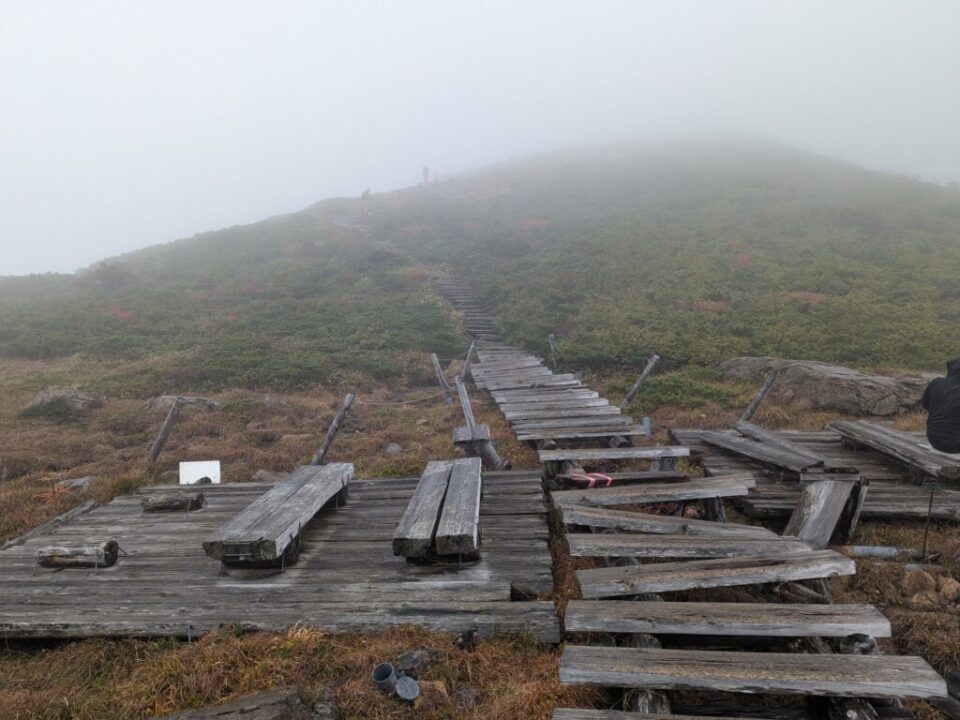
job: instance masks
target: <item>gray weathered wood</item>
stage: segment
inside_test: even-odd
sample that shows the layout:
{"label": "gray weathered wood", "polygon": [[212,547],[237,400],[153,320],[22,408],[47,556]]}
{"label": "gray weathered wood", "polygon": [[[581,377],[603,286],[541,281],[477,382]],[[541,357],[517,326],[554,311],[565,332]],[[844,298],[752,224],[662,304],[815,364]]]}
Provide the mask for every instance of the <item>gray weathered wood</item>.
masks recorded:
{"label": "gray weathered wood", "polygon": [[830,424],[829,428],[855,443],[866,446],[933,477],[949,480],[960,480],[960,455],[952,455],[939,452],[923,444],[914,436],[883,426],[865,421],[842,421]]}
{"label": "gray weathered wood", "polygon": [[204,493],[183,491],[160,494],[154,494],[143,497],[141,505],[144,512],[148,513],[165,512],[185,512],[199,509],[203,507],[205,500]]}
{"label": "gray weathered wood", "polygon": [[809,546],[802,541],[778,537],[770,538],[723,538],[715,536],[650,536],[631,534],[605,534],[567,533],[566,540],[570,555],[574,557],[631,557],[651,559],[717,558],[748,556],[766,553],[804,553],[809,551]]}
{"label": "gray weathered wood", "polygon": [[859,491],[859,483],[848,480],[833,480],[831,475],[824,475],[822,479],[804,484],[796,507],[790,518],[784,531],[784,536],[793,536],[805,541],[817,550],[829,545],[852,492],[856,491],[856,496],[862,503],[862,496]]}
{"label": "gray weathered wood", "polygon": [[605,438],[620,438],[617,444],[618,450],[621,445],[629,445],[628,437],[646,436],[646,429],[641,425],[613,425],[563,428],[539,430],[517,430],[517,439],[526,442],[540,440],[567,440]]}
{"label": "gray weathered wood", "polygon": [[607,488],[585,488],[554,492],[551,496],[556,507],[564,508],[573,505],[584,505],[594,507],[604,507],[665,502],[746,495],[754,485],[754,479],[748,472],[734,475],[693,479],[683,482],[654,483],[616,486]]}
{"label": "gray weathered wood", "polygon": [[744,411],[740,418],[740,422],[746,422],[750,420],[760,405],[763,400],[772,388],[777,378],[778,374],[778,370],[771,370],[768,374],[763,384],[756,395]]}
{"label": "gray weathered wood", "polygon": [[611,461],[634,460],[646,460],[667,457],[688,457],[690,453],[689,449],[679,446],[612,448],[607,449],[587,448],[571,448],[539,451],[540,462],[587,461]]}
{"label": "gray weathered wood", "polygon": [[248,506],[245,510],[223,525],[203,542],[204,551],[212,557],[223,561],[244,562],[277,561],[296,539],[303,528],[324,505],[347,488],[354,471],[353,464],[334,463],[322,466],[302,466]]}
{"label": "gray weathered wood", "polygon": [[808,458],[812,466],[836,467],[836,464],[799,443],[787,439],[782,435],[768,431],[752,423],[744,421],[739,421],[732,426],[737,432],[752,440],[783,450],[797,456]]}
{"label": "gray weathered wood", "polygon": [[690,519],[665,515],[660,515],[585,506],[569,505],[561,508],[562,518],[565,524],[608,529],[623,532],[633,532],[653,534],[702,536],[707,537],[775,538],[776,534],[764,527]]}
{"label": "gray weathered wood", "polygon": [[72,520],[79,516],[89,512],[99,506],[98,500],[91,499],[65,512],[60,515],[37,526],[17,537],[11,539],[0,545],[0,551],[16,546],[20,545],[33,538],[47,533],[51,530]]}
{"label": "gray weathered wood", "polygon": [[432,551],[435,536],[454,461],[432,461],[427,464],[415,491],[408,504],[393,536],[392,547],[395,555],[414,558],[427,557]]}
{"label": "gray weathered wood", "polygon": [[155,462],[165,443],[179,415],[183,400],[179,395],[174,401],[163,422],[156,437],[148,451],[147,462],[151,464]]}
{"label": "gray weathered wood", "polygon": [[651,373],[661,358],[655,352],[648,360],[646,365],[619,405],[619,409],[623,411],[633,399],[641,387],[644,382]]}
{"label": "gray weathered wood", "polygon": [[805,453],[798,455],[784,448],[750,440],[731,434],[713,431],[704,431],[700,435],[705,442],[764,464],[787,470],[799,474],[809,469],[824,464],[822,459],[815,459]]}
{"label": "gray weathered wood", "polygon": [[447,490],[435,535],[436,553],[440,555],[454,555],[475,556],[480,549],[480,522],[479,517],[482,486],[480,457],[454,461],[450,475]]}
{"label": "gray weathered wood", "polygon": [[891,637],[890,622],[872,605],[820,605],[771,603],[643,602],[634,600],[618,601],[571,600],[566,607],[565,624],[567,632],[640,633],[710,636],[829,637],[841,638],[854,634],[866,634],[875,637]]}
{"label": "gray weathered wood", "polygon": [[444,396],[444,401],[446,405],[451,406],[453,405],[453,401],[451,393],[451,388],[444,375],[438,358],[436,353],[431,353],[430,358],[439,384]]}
{"label": "gray weathered wood", "polygon": [[325,457],[337,433],[339,428],[356,397],[351,393],[347,393],[342,403],[328,429],[322,444],[313,457],[311,463],[313,465],[322,465]]}
{"label": "gray weathered wood", "polygon": [[709,651],[668,650],[581,646],[566,646],[561,660],[560,679],[565,684],[688,690],[854,697],[931,699],[945,697],[946,684],[923,659],[916,657],[813,655]]}
{"label": "gray weathered wood", "polygon": [[586,599],[621,596],[652,592],[668,592],[698,588],[729,587],[799,580],[825,578],[856,573],[854,561],[836,552],[822,550],[801,554],[771,554],[745,557],[661,563],[627,567],[597,568],[576,571],[577,580],[581,588],[582,597]]}
{"label": "gray weathered wood", "polygon": [[101,568],[110,567],[116,563],[119,553],[119,545],[115,540],[99,541],[94,544],[70,544],[66,543],[39,548],[36,553],[36,561],[40,566],[58,568]]}
{"label": "gray weathered wood", "polygon": [[456,377],[455,382],[456,388],[465,422],[467,427],[472,433],[477,424],[473,412],[470,400],[461,377]]}
{"label": "gray weathered wood", "polygon": [[470,367],[471,361],[475,348],[475,342],[471,341],[465,357],[464,363],[458,376],[458,378],[461,382],[465,379]]}

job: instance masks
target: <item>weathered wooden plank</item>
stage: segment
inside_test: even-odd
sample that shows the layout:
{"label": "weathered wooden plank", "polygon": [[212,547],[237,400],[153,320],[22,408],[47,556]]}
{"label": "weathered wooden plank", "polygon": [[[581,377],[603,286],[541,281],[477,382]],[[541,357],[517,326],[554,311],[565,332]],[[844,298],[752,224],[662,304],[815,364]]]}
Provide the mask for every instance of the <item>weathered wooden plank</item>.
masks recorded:
{"label": "weathered wooden plank", "polygon": [[276,690],[249,694],[229,702],[188,710],[184,712],[152,717],[148,720],[240,720],[304,720],[309,717],[314,718],[327,718],[338,717],[329,703],[321,703],[316,715],[301,701],[297,687],[287,687]]}
{"label": "weathered wooden plank", "polygon": [[[523,406],[512,405],[500,406],[500,410],[509,421],[561,418],[594,417],[604,415],[618,415],[619,411],[616,407],[607,404],[605,400],[598,401],[574,401],[564,406],[552,406],[548,404],[531,404],[528,409]],[[521,408],[513,411],[506,408]],[[593,405],[584,405],[588,402],[593,402]]]}
{"label": "weathered wooden plank", "polygon": [[36,554],[35,563],[43,567],[60,568],[104,568],[113,566],[117,561],[119,554],[119,544],[113,539],[87,543],[77,543],[63,544],[43,547],[37,550]]}
{"label": "weathered wooden plank", "polygon": [[744,421],[734,423],[733,428],[742,435],[760,443],[783,450],[794,455],[807,458],[814,466],[822,464],[827,467],[831,467],[835,464],[805,446],[790,440],[779,434],[768,431],[752,423]]}
{"label": "weathered wooden plank", "polygon": [[519,441],[574,439],[605,438],[603,437],[620,436],[627,437],[644,436],[648,433],[643,425],[617,425],[612,425],[541,430],[517,431],[517,437]]}
{"label": "weathered wooden plank", "polygon": [[865,421],[842,421],[829,424],[829,428],[848,439],[889,456],[900,462],[935,477],[947,480],[960,480],[960,456],[941,453],[923,444],[914,436],[883,426]]}
{"label": "weathered wooden plank", "polygon": [[833,551],[822,550],[801,554],[768,554],[749,557],[728,558],[589,569],[577,571],[577,580],[581,588],[582,597],[586,599],[685,590],[697,588],[728,587],[831,577],[855,574],[855,564],[853,560]]}
{"label": "weathered wooden plank", "polygon": [[690,690],[880,698],[939,698],[946,696],[946,684],[922,658],[875,655],[806,655],[802,654],[675,650],[581,646],[567,646],[561,659],[560,678],[563,684],[648,688],[671,690]]}
{"label": "weathered wooden plank", "polygon": [[469,458],[455,461],[451,471],[447,490],[435,535],[436,551],[437,555],[476,555],[480,546],[480,505],[482,486],[480,458]]}
{"label": "weathered wooden plank", "polygon": [[500,405],[538,403],[549,403],[573,400],[600,399],[598,392],[585,387],[571,389],[559,387],[557,388],[534,388],[525,390],[495,391],[490,392],[491,397]]}
{"label": "weathered wooden plank", "polygon": [[779,446],[773,446],[725,433],[713,431],[702,431],[701,436],[702,440],[710,444],[740,455],[761,463],[784,469],[799,474],[812,467],[823,465],[823,459],[814,459],[807,454],[796,454]]}
{"label": "weathered wooden plank", "polygon": [[73,520],[99,507],[98,501],[91,499],[75,507],[52,519],[41,524],[19,536],[7,541],[0,547],[0,551],[23,544],[31,539],[48,533],[60,526]]}
{"label": "weathered wooden plank", "polygon": [[608,427],[620,425],[630,425],[635,422],[632,417],[614,414],[605,414],[598,417],[578,416],[567,418],[554,418],[526,419],[512,421],[512,427],[517,434],[521,434],[525,431],[532,431],[557,429],[561,430],[582,428],[587,429],[594,427]]}
{"label": "weathered wooden plank", "polygon": [[583,387],[582,383],[572,374],[562,374],[524,379],[485,382],[485,386],[488,390],[502,391],[516,389],[545,388],[576,388]]}
{"label": "weathered wooden plank", "polygon": [[692,479],[686,482],[635,484],[601,488],[591,488],[552,492],[553,503],[558,507],[563,508],[573,505],[584,505],[594,507],[602,507],[688,500],[746,495],[755,484],[751,474],[738,474],[737,475]]}
{"label": "weathered wooden plank", "polygon": [[141,505],[144,512],[148,513],[167,512],[186,512],[202,508],[206,502],[203,493],[182,491],[163,494],[154,494],[143,497]]}
{"label": "weathered wooden plank", "polygon": [[676,446],[663,446],[661,447],[601,448],[569,448],[553,450],[539,450],[539,456],[540,462],[588,461],[614,461],[688,457],[691,453],[686,447]]}
{"label": "weathered wooden plank", "polygon": [[709,636],[834,637],[862,634],[874,637],[891,637],[890,623],[878,609],[868,605],[818,605],[771,603],[737,603],[612,601],[571,600],[566,607],[565,626],[568,632],[644,633]]}
{"label": "weathered wooden plank", "polygon": [[828,546],[853,490],[859,491],[859,482],[854,482],[849,479],[834,480],[828,474],[824,478],[804,484],[797,504],[784,531],[784,535],[797,537],[807,542],[817,550]]}
{"label": "weathered wooden plank", "polygon": [[217,559],[239,561],[276,561],[299,535],[302,529],[326,503],[347,487],[353,475],[353,465],[342,463],[320,466],[303,466],[278,483],[239,514],[204,540],[203,547],[207,554]]}
{"label": "weathered wooden plank", "polygon": [[768,553],[807,553],[811,547],[799,540],[780,538],[725,538],[714,536],[653,536],[622,534],[606,534],[572,533],[565,536],[570,555],[576,557],[630,557],[651,559],[682,558],[719,558],[747,556]]}
{"label": "weathered wooden plank", "polygon": [[454,461],[431,461],[427,465],[413,495],[410,500],[393,536],[392,545],[394,555],[406,557],[426,557],[431,551]]}
{"label": "weathered wooden plank", "polygon": [[562,519],[568,526],[573,525],[608,529],[623,532],[634,532],[654,534],[703,536],[708,537],[736,537],[777,538],[776,534],[764,527],[681,518],[668,515],[657,515],[644,513],[574,505],[569,505],[561,508]]}

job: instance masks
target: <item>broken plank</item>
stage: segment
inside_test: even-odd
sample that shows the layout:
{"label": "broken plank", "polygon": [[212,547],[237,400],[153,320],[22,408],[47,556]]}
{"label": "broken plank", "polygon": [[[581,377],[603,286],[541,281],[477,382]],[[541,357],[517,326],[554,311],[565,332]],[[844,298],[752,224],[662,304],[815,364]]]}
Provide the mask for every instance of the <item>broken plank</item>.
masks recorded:
{"label": "broken plank", "polygon": [[566,646],[561,659],[560,679],[563,684],[659,689],[879,698],[907,698],[930,699],[946,696],[946,684],[922,658],[878,655],[807,655],[801,654],[671,650],[621,647]]}
{"label": "broken plank", "polygon": [[867,421],[842,421],[831,423],[828,427],[847,439],[877,451],[911,467],[938,478],[949,480],[960,480],[960,455],[952,455],[936,451],[914,436]]}
{"label": "broken plank", "polygon": [[[797,537],[807,542],[816,549],[822,549],[828,545],[846,508],[852,493],[856,491],[858,502],[863,500],[859,482],[854,482],[848,479],[832,480],[833,475],[824,475],[823,479],[819,479],[803,484],[797,504],[784,531],[783,535]],[[859,505],[854,511],[859,517]]]}
{"label": "broken plank", "polygon": [[564,524],[608,529],[622,532],[719,537],[741,537],[774,538],[779,536],[764,527],[729,523],[715,522],[644,513],[574,505],[570,505],[560,508]]}
{"label": "broken plank", "polygon": [[652,536],[632,534],[612,534],[570,533],[565,536],[570,555],[574,557],[607,557],[616,558],[629,557],[650,559],[685,558],[721,558],[746,556],[767,553],[801,553],[809,551],[809,545],[799,540],[776,537],[772,538],[724,538],[713,536]]}
{"label": "broken plank", "polygon": [[577,579],[584,599],[677,591],[699,588],[728,587],[822,578],[855,574],[856,568],[853,560],[833,551],[821,550],[807,553],[781,554],[777,553],[745,557],[688,561],[589,569],[577,571]]}
{"label": "broken plank", "polygon": [[553,450],[540,450],[538,454],[540,462],[589,461],[609,461],[642,460],[689,457],[690,453],[689,449],[681,446],[664,446],[660,447],[602,448],[569,448]]}
{"label": "broken plank", "polygon": [[585,505],[593,507],[601,507],[668,502],[746,495],[754,485],[754,478],[748,473],[734,475],[693,479],[684,482],[670,483],[654,483],[616,486],[607,488],[594,488],[559,491],[552,493],[553,502],[558,507],[562,508],[574,505]]}
{"label": "broken plank", "polygon": [[730,434],[714,431],[703,431],[700,438],[707,443],[763,464],[787,470],[799,474],[812,467],[823,465],[823,459],[814,459],[807,454],[799,455],[783,448],[772,446]]}
{"label": "broken plank", "polygon": [[841,605],[758,603],[665,602],[572,600],[566,605],[565,626],[568,632],[643,633],[712,636],[831,637],[846,637],[853,634],[862,634],[874,637],[891,637],[890,621],[878,610],[871,605]]}

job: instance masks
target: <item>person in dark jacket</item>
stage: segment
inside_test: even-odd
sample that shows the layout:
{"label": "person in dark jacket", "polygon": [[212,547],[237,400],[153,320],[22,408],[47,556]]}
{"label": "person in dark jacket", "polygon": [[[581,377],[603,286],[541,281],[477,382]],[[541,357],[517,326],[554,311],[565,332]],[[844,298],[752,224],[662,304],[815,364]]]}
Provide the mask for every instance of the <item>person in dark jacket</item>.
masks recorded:
{"label": "person in dark jacket", "polygon": [[927,437],[933,449],[948,453],[960,453],[960,357],[947,363],[947,376],[942,378],[936,378],[929,383],[921,399],[921,407],[928,412]]}

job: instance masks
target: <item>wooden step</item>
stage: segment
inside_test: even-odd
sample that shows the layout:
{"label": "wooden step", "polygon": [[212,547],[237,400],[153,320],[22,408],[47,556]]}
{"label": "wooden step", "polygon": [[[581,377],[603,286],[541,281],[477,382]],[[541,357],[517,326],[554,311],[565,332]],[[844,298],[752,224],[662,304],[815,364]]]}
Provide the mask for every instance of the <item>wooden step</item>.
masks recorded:
{"label": "wooden step", "polygon": [[642,425],[625,425],[621,426],[609,425],[603,426],[540,430],[517,431],[517,439],[522,442],[531,442],[539,440],[571,440],[604,438],[616,436],[627,437],[638,437],[647,435],[646,428]]}
{"label": "wooden step", "polygon": [[946,683],[922,658],[880,655],[828,655],[676,650],[618,647],[566,646],[561,659],[560,678],[563,684],[669,690],[686,690],[876,698],[905,698],[932,699],[946,697]]}
{"label": "wooden step", "polygon": [[624,485],[605,488],[594,488],[557,491],[552,493],[553,502],[558,507],[563,508],[575,505],[602,507],[682,501],[747,495],[755,481],[750,473],[743,473],[734,475],[693,479],[682,482],[664,482]]}
{"label": "wooden step", "polygon": [[630,557],[652,559],[728,558],[771,553],[805,553],[811,549],[807,544],[794,538],[722,538],[714,536],[658,536],[654,535],[570,533],[565,536],[570,555],[576,557],[606,557],[611,558]]}
{"label": "wooden step", "polygon": [[565,402],[555,403],[507,404],[500,406],[500,410],[508,420],[568,417],[581,417],[614,414],[621,413],[618,407],[610,405],[606,399],[585,399]]}
{"label": "wooden step", "polygon": [[641,633],[709,636],[844,637],[853,634],[862,634],[874,637],[891,637],[890,623],[878,609],[868,605],[819,605],[764,603],[733,603],[588,600],[571,600],[566,607],[565,628],[569,632]]}
{"label": "wooden step", "polygon": [[822,578],[855,574],[856,566],[854,560],[833,551],[822,550],[805,553],[770,554],[732,558],[684,561],[579,570],[576,574],[582,597],[589,599],[651,593],[669,592],[699,588],[728,587]]}
{"label": "wooden step", "polygon": [[640,460],[689,457],[690,453],[689,449],[681,446],[663,446],[659,447],[601,448],[571,448],[552,450],[539,450],[539,462],[590,461],[598,462],[611,461]]}
{"label": "wooden step", "polygon": [[609,413],[595,417],[588,417],[580,416],[568,418],[559,417],[516,420],[511,422],[512,427],[519,434],[524,431],[576,428],[586,428],[594,426],[629,425],[636,423],[632,417],[615,413]]}
{"label": "wooden step", "polygon": [[656,534],[719,537],[732,537],[775,538],[779,536],[764,527],[681,518],[670,516],[574,505],[561,508],[563,522],[569,526],[580,526],[609,529],[621,532],[632,532]]}

